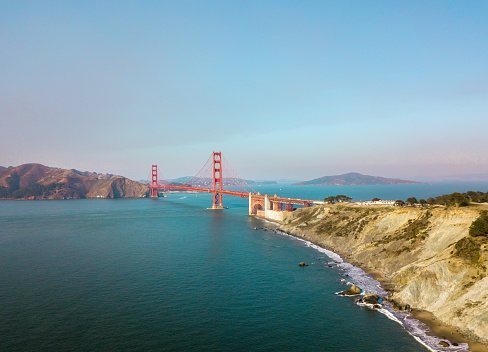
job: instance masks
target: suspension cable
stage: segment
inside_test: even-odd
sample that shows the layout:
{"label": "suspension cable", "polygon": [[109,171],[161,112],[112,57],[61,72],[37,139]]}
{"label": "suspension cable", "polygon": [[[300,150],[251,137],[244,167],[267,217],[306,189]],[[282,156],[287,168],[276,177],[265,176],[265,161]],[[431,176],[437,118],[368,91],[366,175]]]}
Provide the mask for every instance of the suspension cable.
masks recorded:
{"label": "suspension cable", "polygon": [[248,193],[250,192],[246,189],[245,188],[230,172],[226,167],[225,164],[222,164],[224,168],[229,174],[231,176],[231,180],[232,178],[242,189],[243,190],[247,193]]}
{"label": "suspension cable", "polygon": [[[213,164],[211,162],[206,169],[202,174],[202,176],[206,175],[205,174],[210,168]],[[202,177],[197,178],[200,180],[206,180],[204,179],[206,178]],[[190,187],[194,187],[192,185],[187,183]],[[201,186],[200,188],[202,188]]]}
{"label": "suspension cable", "polygon": [[224,156],[222,156],[225,161],[235,173],[253,192],[254,193],[258,193],[242,178],[227,160]]}
{"label": "suspension cable", "polygon": [[[191,187],[191,183],[200,173],[210,160],[212,158],[213,154],[211,154],[206,162],[196,175],[192,177],[189,181],[184,183],[185,184],[189,184]],[[207,171],[206,169],[205,172]]]}
{"label": "suspension cable", "polygon": [[[172,183],[166,179],[160,170],[158,166],[157,170],[158,172],[158,178],[160,178],[165,182],[168,184]],[[157,183],[160,180],[156,180]]]}

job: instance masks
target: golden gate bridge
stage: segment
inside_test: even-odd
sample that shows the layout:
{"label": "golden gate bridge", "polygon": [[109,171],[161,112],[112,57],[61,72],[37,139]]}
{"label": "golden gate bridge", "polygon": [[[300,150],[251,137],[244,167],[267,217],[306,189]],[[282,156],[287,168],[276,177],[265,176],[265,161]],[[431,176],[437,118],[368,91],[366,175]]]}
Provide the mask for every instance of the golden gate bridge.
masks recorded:
{"label": "golden gate bridge", "polygon": [[[213,203],[211,209],[217,210],[224,209],[222,198],[223,195],[235,196],[249,199],[249,215],[255,215],[277,220],[282,220],[288,216],[294,209],[294,205],[299,205],[304,207],[308,207],[314,204],[323,204],[323,201],[297,199],[281,197],[275,195],[271,196],[257,192],[243,179],[239,175],[223,157],[221,152],[213,152],[205,164],[196,175],[192,177],[187,181],[182,183],[178,183],[165,179],[161,172],[158,176],[158,169],[157,165],[152,165],[150,188],[151,188],[151,197],[158,197],[158,190],[169,191],[182,191],[208,193],[212,193]],[[223,189],[224,183],[238,189],[236,190]],[[224,180],[223,175],[224,169],[228,176]],[[211,169],[211,173],[210,177],[205,177]]]}

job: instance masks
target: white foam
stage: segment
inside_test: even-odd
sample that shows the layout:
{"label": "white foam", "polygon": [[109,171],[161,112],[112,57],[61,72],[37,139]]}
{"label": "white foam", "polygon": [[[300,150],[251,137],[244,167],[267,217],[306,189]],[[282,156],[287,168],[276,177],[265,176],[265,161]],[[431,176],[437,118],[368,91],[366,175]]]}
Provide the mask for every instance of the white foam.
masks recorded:
{"label": "white foam", "polygon": [[388,310],[387,309],[383,307],[384,308],[378,309],[378,313],[379,312],[383,314],[389,318],[390,320],[394,321],[403,326],[402,322],[394,315]]}
{"label": "white foam", "polygon": [[[429,336],[430,329],[422,322],[413,318],[410,313],[403,311],[397,311],[392,309],[389,303],[383,302],[381,309],[375,309],[380,313],[384,315],[389,319],[401,325],[412,337],[429,350],[434,352],[443,351],[469,352],[467,343],[461,343],[457,346],[444,347],[438,344],[443,340],[436,336]],[[355,285],[359,287],[365,292],[372,293],[380,297],[384,297],[388,296],[388,292],[383,289],[380,283],[360,268],[344,261],[342,257],[336,253],[318,246],[308,241],[301,239],[278,230],[277,232],[303,242],[308,246],[315,249],[320,252],[325,254],[335,262],[328,262],[327,265],[336,264],[341,269],[345,271],[348,278],[347,283]],[[370,306],[364,303],[356,303],[359,305]],[[342,282],[347,280],[342,278]]]}
{"label": "white foam", "polygon": [[316,245],[309,241],[290,235],[285,232],[278,230],[276,232],[281,234],[292,238],[305,243],[308,246],[315,249],[320,252],[326,254],[329,258],[333,260],[334,262],[327,264],[337,264],[337,262],[342,263],[343,263],[343,260],[341,256],[336,253]]}

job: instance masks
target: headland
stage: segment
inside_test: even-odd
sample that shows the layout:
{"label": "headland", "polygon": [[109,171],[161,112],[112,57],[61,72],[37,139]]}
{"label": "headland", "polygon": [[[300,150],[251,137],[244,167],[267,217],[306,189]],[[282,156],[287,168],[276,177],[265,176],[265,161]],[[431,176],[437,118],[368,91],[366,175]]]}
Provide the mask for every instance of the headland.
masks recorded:
{"label": "headland", "polygon": [[488,328],[486,324],[488,320],[488,241],[486,237],[474,238],[468,234],[470,226],[488,206],[484,204],[460,208],[456,207],[433,206],[423,208],[375,206],[368,207],[337,204],[316,206],[297,210],[280,225],[280,230],[334,252],[342,256],[344,260],[362,269],[373,276],[390,294],[389,300],[396,309],[409,309],[413,317],[423,322],[438,336],[453,346],[464,342],[469,344],[470,351],[488,351]]}

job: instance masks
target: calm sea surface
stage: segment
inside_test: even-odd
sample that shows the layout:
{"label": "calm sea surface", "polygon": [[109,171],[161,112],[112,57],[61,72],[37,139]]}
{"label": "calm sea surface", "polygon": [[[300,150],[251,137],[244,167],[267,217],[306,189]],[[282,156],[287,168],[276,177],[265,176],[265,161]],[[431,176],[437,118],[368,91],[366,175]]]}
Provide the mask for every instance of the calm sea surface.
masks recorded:
{"label": "calm sea surface", "polygon": [[[224,195],[224,204],[231,208],[223,211],[205,210],[212,203],[209,194],[171,194],[166,198],[150,199],[36,201],[0,201],[0,351],[277,351],[422,351],[426,349],[398,324],[379,313],[356,305],[353,298],[333,294],[344,289],[341,280],[343,273],[337,266],[328,267],[331,258],[300,241],[271,231],[254,230],[255,227],[272,226],[247,216],[247,200]],[[323,199],[326,195],[346,194],[358,199],[375,197],[396,199],[411,196],[422,197],[472,189],[487,191],[483,188],[448,188],[443,192],[431,185],[367,187],[293,187],[278,185],[257,190],[304,198]],[[310,267],[300,268],[297,264],[302,261],[309,263]]]}

